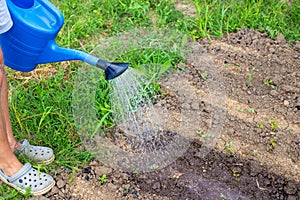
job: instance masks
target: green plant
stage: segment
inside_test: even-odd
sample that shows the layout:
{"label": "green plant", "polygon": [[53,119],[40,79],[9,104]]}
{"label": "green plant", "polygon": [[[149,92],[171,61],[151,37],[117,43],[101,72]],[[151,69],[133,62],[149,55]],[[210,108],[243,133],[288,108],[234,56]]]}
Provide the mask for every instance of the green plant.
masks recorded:
{"label": "green plant", "polygon": [[196,134],[201,135],[203,134],[203,131],[202,130],[198,130],[196,133]]}
{"label": "green plant", "polygon": [[249,112],[251,113],[255,113],[255,112],[254,108],[249,108]]}
{"label": "green plant", "polygon": [[237,106],[237,110],[241,112],[243,112],[243,110],[241,106]]}
{"label": "green plant", "polygon": [[158,169],[159,166],[155,164],[151,165],[150,168],[151,170],[155,170]]}
{"label": "green plant", "polygon": [[264,84],[270,87],[272,88],[270,89],[275,89],[276,87],[276,85],[274,85],[272,80],[270,79],[269,79],[265,81]]}
{"label": "green plant", "polygon": [[236,180],[239,181],[240,179],[240,174],[238,170],[232,169],[232,173]]}
{"label": "green plant", "polygon": [[174,177],[172,178],[176,179],[179,179],[180,177],[176,174],[172,176]]}
{"label": "green plant", "polygon": [[104,173],[102,176],[98,178],[98,181],[100,181],[102,185],[106,183],[107,179],[106,173],[105,175]]}
{"label": "green plant", "polygon": [[264,127],[263,123],[261,122],[258,123],[260,124],[256,125],[261,129],[265,128]]}
{"label": "green plant", "polygon": [[255,68],[252,68],[252,69],[249,74],[248,77],[247,81],[246,82],[246,86],[249,87],[251,86],[251,82],[253,78],[253,75]]}
{"label": "green plant", "polygon": [[194,23],[198,27],[199,31],[195,33],[195,37],[200,37],[200,38],[212,36],[221,37],[225,34],[243,28],[251,28],[268,33],[270,37],[274,38],[281,32],[287,40],[296,39],[294,40],[299,40],[300,36],[300,24],[296,22],[299,20],[300,1],[293,1],[290,5],[284,1],[272,1],[268,0],[266,1],[262,0],[254,1],[237,1],[231,0],[227,1],[211,0],[193,0],[196,10],[196,19]]}
{"label": "green plant", "polygon": [[273,118],[269,120],[269,123],[271,127],[271,131],[275,132],[275,130],[276,132],[278,128],[278,124],[277,119]]}
{"label": "green plant", "polygon": [[275,140],[276,139],[272,138],[269,140],[270,144],[269,149],[271,150],[275,148],[276,144]]}
{"label": "green plant", "polygon": [[227,196],[226,195],[221,193],[220,196],[220,198],[225,199],[227,199]]}
{"label": "green plant", "polygon": [[232,154],[234,154],[234,150],[232,148],[233,143],[234,142],[230,141],[229,142],[225,144],[225,153]]}
{"label": "green plant", "polygon": [[205,81],[206,80],[208,75],[208,71],[206,70],[204,71],[200,74],[201,76],[202,81]]}

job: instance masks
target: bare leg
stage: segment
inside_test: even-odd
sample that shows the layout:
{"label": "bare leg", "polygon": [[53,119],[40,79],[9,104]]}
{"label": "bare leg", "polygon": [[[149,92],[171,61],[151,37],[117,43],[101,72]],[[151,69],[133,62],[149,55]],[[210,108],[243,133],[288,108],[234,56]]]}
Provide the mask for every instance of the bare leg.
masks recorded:
{"label": "bare leg", "polygon": [[8,100],[8,93],[7,80],[5,75],[5,72],[3,72],[4,74],[3,76],[2,87],[0,94],[1,95],[0,97],[1,105],[3,116],[5,123],[8,140],[10,146],[12,150],[13,151],[17,149],[21,144],[16,141],[14,136],[13,135],[12,127],[11,125],[9,113]]}
{"label": "bare leg", "polygon": [[[21,144],[16,142],[15,138],[14,138],[11,124],[10,119],[8,103],[8,86],[7,81],[4,70],[3,69],[2,80],[1,79],[2,86],[0,92],[0,98],[2,111],[3,119],[5,123],[6,131],[8,139],[9,144],[12,150],[13,151],[17,149]],[[0,48],[0,64],[3,64],[4,62],[2,52]]]}
{"label": "bare leg", "polygon": [[[5,75],[4,72],[4,68],[3,61],[1,65],[1,59],[0,61],[0,95],[1,93],[0,102],[1,106],[0,107],[0,169],[8,176],[10,176],[14,174],[21,169],[23,165],[22,165],[14,154],[9,144],[8,139],[8,138],[4,113],[2,107],[3,107],[2,102],[3,97],[2,96],[3,84]],[[0,55],[1,58],[3,56],[1,55]]]}

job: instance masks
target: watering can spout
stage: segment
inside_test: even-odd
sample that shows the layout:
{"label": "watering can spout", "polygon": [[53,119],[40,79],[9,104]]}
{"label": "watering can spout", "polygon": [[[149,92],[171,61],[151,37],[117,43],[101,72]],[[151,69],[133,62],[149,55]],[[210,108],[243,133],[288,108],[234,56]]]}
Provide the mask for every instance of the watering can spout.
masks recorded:
{"label": "watering can spout", "polygon": [[41,54],[36,62],[40,64],[47,63],[64,61],[75,60],[79,60],[85,62],[89,64],[97,67],[105,71],[105,79],[108,80],[115,78],[121,74],[129,67],[129,63],[113,63],[107,62],[99,58],[85,52],[73,49],[64,48],[57,45],[55,41],[51,40],[48,44],[47,46]]}

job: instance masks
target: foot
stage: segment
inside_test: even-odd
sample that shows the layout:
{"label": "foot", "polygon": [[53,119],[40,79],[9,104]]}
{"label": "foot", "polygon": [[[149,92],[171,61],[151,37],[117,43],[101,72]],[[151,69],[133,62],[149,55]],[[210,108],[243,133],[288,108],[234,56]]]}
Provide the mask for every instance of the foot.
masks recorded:
{"label": "foot", "polygon": [[38,164],[50,164],[54,159],[54,154],[52,149],[47,147],[38,146],[34,146],[29,144],[28,140],[24,140],[20,142],[21,145],[13,152],[17,155],[21,155],[24,156],[29,159]]}
{"label": "foot", "polygon": [[19,191],[24,194],[26,193],[29,188],[31,194],[36,195],[41,195],[49,191],[55,184],[55,182],[53,178],[49,175],[42,172],[40,172],[35,169],[33,169],[29,163],[25,163],[22,168],[13,175],[9,176],[6,174],[1,170],[0,171],[0,179],[7,184],[11,186]]}

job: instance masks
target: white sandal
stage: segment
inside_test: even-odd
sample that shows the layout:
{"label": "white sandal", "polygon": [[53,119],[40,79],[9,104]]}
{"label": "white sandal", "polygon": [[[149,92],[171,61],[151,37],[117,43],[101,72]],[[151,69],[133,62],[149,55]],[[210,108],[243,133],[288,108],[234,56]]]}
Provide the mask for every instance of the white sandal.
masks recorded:
{"label": "white sandal", "polygon": [[29,144],[28,140],[25,139],[25,140],[20,141],[21,145],[14,153],[17,155],[21,155],[26,157],[26,158],[30,159],[34,162],[38,164],[49,164],[54,161],[54,154],[52,149],[47,147],[38,146],[34,146]]}
{"label": "white sandal", "polygon": [[28,163],[26,163],[17,173],[9,177],[1,170],[0,171],[0,179],[7,184],[11,186],[22,193],[22,194],[26,194],[26,190],[30,189],[30,193],[36,196],[44,194],[51,190],[55,183],[54,179],[49,175],[45,173],[41,172],[39,172],[35,169]]}

